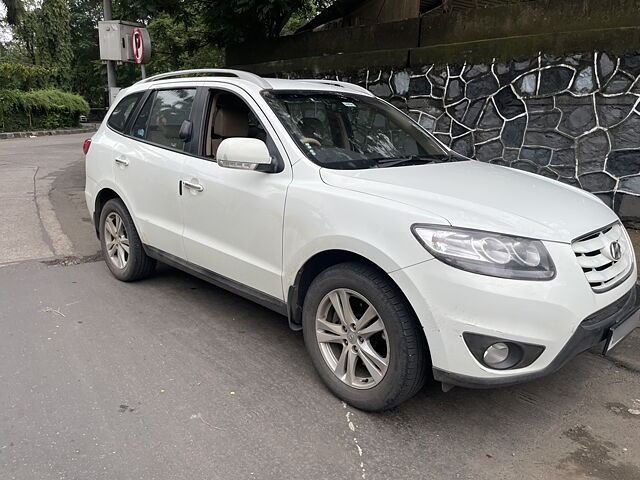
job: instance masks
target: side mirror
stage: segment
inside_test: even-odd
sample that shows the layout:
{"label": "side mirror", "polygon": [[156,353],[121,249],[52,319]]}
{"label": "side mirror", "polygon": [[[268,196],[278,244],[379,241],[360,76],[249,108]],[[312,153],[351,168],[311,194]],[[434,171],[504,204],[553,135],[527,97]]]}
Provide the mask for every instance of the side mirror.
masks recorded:
{"label": "side mirror", "polygon": [[272,161],[267,145],[262,141],[258,139],[237,137],[239,138],[228,138],[222,141],[218,147],[216,158],[218,164],[222,167],[238,169],[266,171],[271,171]]}
{"label": "side mirror", "polygon": [[180,128],[179,133],[179,138],[185,143],[190,141],[192,136],[193,124],[193,122],[189,120],[184,120]]}

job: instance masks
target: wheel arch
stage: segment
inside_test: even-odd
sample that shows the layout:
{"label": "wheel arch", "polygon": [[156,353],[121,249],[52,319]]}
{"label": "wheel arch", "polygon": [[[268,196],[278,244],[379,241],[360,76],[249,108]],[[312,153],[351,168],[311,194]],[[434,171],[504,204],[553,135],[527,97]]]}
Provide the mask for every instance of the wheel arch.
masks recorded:
{"label": "wheel arch", "polygon": [[289,288],[287,294],[287,305],[289,324],[293,330],[300,330],[302,327],[302,310],[306,294],[313,280],[322,272],[328,268],[341,263],[350,262],[356,262],[364,264],[373,268],[390,280],[407,301],[407,303],[416,316],[415,310],[404,293],[393,279],[383,268],[371,260],[359,254],[352,251],[340,249],[332,249],[319,252],[311,257],[301,266],[296,274],[294,282]]}
{"label": "wheel arch", "polygon": [[121,200],[131,215],[133,221],[136,228],[138,228],[136,220],[128,203],[124,197],[114,188],[110,186],[105,186],[99,190],[95,197],[93,218],[94,226],[98,239],[100,239],[99,224],[102,209],[108,201],[115,198]]}

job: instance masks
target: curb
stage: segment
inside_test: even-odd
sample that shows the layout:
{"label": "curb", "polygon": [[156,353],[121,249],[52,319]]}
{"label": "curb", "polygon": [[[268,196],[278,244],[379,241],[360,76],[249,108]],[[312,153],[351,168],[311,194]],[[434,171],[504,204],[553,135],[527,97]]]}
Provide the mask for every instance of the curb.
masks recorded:
{"label": "curb", "polygon": [[71,134],[88,133],[97,131],[99,125],[94,125],[90,127],[86,127],[63,129],[30,131],[12,132],[8,132],[0,133],[0,140],[20,138],[27,138],[44,136],[67,135]]}

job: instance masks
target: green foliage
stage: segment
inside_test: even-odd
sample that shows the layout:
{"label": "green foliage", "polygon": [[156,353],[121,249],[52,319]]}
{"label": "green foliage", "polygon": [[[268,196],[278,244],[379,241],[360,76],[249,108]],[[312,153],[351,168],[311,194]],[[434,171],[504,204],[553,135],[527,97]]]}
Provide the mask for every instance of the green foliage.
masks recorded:
{"label": "green foliage", "polygon": [[4,4],[6,10],[7,22],[11,25],[15,25],[19,21],[21,16],[24,12],[24,8],[22,0],[0,0],[0,3]]}
{"label": "green foliage", "polygon": [[35,38],[35,49],[37,64],[47,67],[57,67],[59,72],[58,79],[58,84],[65,89],[70,88],[70,67],[73,60],[73,52],[71,46],[70,21],[71,17],[68,0],[43,0],[42,5],[38,12],[38,27]]}
{"label": "green foliage", "polygon": [[101,0],[69,0],[71,40],[73,55],[73,61],[70,67],[71,75],[71,90],[87,99],[90,105],[99,106],[106,105],[106,69],[99,59],[98,33],[97,26],[98,22],[103,16]]}
{"label": "green foliage", "polygon": [[315,10],[323,8],[333,2],[325,0],[215,0],[191,2],[187,1],[155,0],[115,0],[114,10],[119,17],[148,23],[160,18],[162,14],[166,14],[177,24],[184,25],[185,31],[197,33],[202,46],[212,44],[219,48],[247,40],[256,40],[277,37],[291,18],[303,19],[310,18]]}
{"label": "green foliage", "polygon": [[33,9],[26,11],[21,15],[20,20],[15,26],[13,30],[14,35],[17,41],[14,45],[14,52],[24,57],[28,61],[33,64],[37,64],[36,51],[36,34],[39,28],[38,21],[38,10]]}
{"label": "green foliage", "polygon": [[[113,0],[114,18],[140,22],[148,26],[152,42],[152,59],[146,70],[149,75],[172,70],[222,66],[224,62],[224,49],[227,45],[250,40],[257,41],[293,32],[312,17],[316,11],[329,5],[332,0]],[[79,93],[95,106],[106,106],[106,70],[99,57],[97,23],[102,17],[102,0],[0,0],[0,3],[16,5],[15,24],[12,28],[13,38],[0,45],[0,56],[5,63],[30,64],[55,70],[52,83],[43,83],[35,78],[9,81],[0,72],[0,89],[26,89],[54,87]],[[140,79],[140,66],[133,64],[125,64],[116,67],[117,85],[125,87]]]}
{"label": "green foliage", "polygon": [[206,4],[202,11],[204,23],[209,26],[209,39],[215,43],[221,46],[242,42],[277,37],[292,16],[305,16],[311,6],[326,3],[319,0],[215,0]]}
{"label": "green foliage", "polygon": [[297,30],[306,24],[315,17],[318,11],[326,2],[320,2],[316,0],[307,0],[305,3],[299,10],[292,14],[280,33],[281,36],[294,34]]}
{"label": "green foliage", "polygon": [[49,129],[78,126],[79,116],[88,114],[89,106],[82,97],[54,89],[46,90],[35,90],[26,92],[18,90],[0,90],[0,131],[13,131],[37,129]]}
{"label": "green foliage", "polygon": [[11,89],[28,90],[48,88],[53,86],[53,80],[57,74],[57,69],[53,68],[48,68],[32,65],[28,65],[13,63],[0,62],[0,89]]}
{"label": "green foliage", "polygon": [[207,42],[202,36],[200,28],[176,19],[167,14],[161,14],[149,24],[148,28],[152,41],[152,60],[147,69],[149,75],[174,70],[196,68],[210,68],[219,66],[223,64],[223,57],[222,50]]}

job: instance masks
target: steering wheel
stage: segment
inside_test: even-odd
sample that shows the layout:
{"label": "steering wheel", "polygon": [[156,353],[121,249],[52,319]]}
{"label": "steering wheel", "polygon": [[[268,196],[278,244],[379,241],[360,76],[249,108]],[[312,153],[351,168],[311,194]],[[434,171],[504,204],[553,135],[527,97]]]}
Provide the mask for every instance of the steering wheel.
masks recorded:
{"label": "steering wheel", "polygon": [[304,137],[299,140],[303,143],[305,143],[314,144],[318,146],[321,146],[321,142],[318,140],[314,138],[308,137]]}

